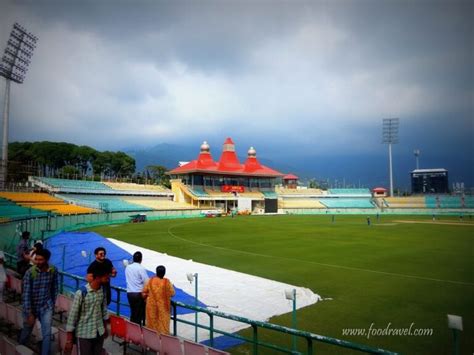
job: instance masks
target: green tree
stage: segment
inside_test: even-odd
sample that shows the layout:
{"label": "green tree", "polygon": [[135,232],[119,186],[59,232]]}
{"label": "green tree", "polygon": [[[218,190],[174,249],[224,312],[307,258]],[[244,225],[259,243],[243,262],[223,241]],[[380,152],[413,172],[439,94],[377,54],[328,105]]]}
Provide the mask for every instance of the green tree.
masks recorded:
{"label": "green tree", "polygon": [[168,169],[166,167],[159,165],[149,165],[145,167],[146,174],[148,174],[155,183],[155,184],[162,185],[169,188],[171,187],[170,181],[170,177],[166,173]]}

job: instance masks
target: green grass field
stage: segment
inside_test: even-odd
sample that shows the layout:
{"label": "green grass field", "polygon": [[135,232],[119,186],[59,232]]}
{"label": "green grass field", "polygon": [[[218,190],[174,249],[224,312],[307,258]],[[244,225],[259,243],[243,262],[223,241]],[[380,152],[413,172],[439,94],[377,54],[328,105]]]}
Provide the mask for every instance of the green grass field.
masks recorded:
{"label": "green grass field", "polygon": [[[379,223],[372,217],[372,226],[367,226],[365,216],[337,216],[334,224],[329,216],[264,216],[249,217],[181,220],[167,220],[92,229],[103,235],[176,256],[308,288],[325,298],[332,298],[298,311],[298,328],[318,334],[339,338],[407,354],[452,354],[452,332],[447,327],[447,313],[463,316],[464,330],[461,335],[461,354],[472,354],[474,349],[474,222],[468,219],[461,222],[456,218],[445,217],[433,223],[430,217],[398,216],[383,216]],[[412,329],[433,328],[432,336],[342,336],[343,328],[364,328],[368,330],[373,322],[372,328],[409,328],[413,322]],[[339,348],[316,344],[315,353],[331,354],[352,353]],[[291,326],[291,313],[270,319],[272,323]],[[289,343],[273,333],[263,335],[268,340]],[[232,350],[234,354],[249,353],[249,346],[241,346]],[[420,223],[405,223],[399,221],[414,221]],[[249,336],[251,331],[242,331]],[[301,351],[305,347],[301,341]]]}

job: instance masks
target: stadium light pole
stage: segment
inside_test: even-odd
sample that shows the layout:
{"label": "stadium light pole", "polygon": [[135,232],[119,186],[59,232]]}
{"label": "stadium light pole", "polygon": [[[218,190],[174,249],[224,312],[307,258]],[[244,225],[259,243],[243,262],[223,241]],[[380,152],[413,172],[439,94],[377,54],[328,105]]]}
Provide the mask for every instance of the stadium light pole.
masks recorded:
{"label": "stadium light pole", "polygon": [[15,23],[9,37],[0,66],[0,76],[3,76],[6,80],[3,115],[2,158],[0,166],[0,189],[5,189],[7,181],[8,149],[9,108],[10,104],[10,86],[11,81],[22,84],[29,66],[33,52],[36,46],[37,37],[30,33],[23,27]]}
{"label": "stadium light pole", "polygon": [[398,144],[399,118],[385,118],[383,121],[382,144],[388,144],[389,150],[389,164],[390,186],[390,196],[393,196],[393,180],[392,157],[392,144]]}
{"label": "stadium light pole", "polygon": [[[186,275],[189,282],[192,283],[194,278],[195,281],[195,305],[197,308],[198,304],[198,273],[187,273],[187,275]],[[195,341],[197,344],[198,340],[198,313],[196,309],[195,314]]]}
{"label": "stadium light pole", "polygon": [[[293,290],[285,290],[285,298],[292,301],[293,308],[292,313],[292,328],[296,330],[297,325],[296,310],[296,289],[291,289]],[[296,342],[296,337],[294,334],[292,337],[292,348],[293,352],[296,352],[296,347],[297,349]]]}
{"label": "stadium light pole", "polygon": [[448,328],[453,330],[454,342],[453,354],[455,355],[459,355],[459,346],[460,348],[459,339],[459,332],[464,330],[463,329],[463,320],[461,316],[447,314],[448,322]]}
{"label": "stadium light pole", "polygon": [[420,153],[421,153],[419,149],[415,149],[414,152],[414,154],[416,162],[416,168],[418,171],[419,167],[419,159]]}

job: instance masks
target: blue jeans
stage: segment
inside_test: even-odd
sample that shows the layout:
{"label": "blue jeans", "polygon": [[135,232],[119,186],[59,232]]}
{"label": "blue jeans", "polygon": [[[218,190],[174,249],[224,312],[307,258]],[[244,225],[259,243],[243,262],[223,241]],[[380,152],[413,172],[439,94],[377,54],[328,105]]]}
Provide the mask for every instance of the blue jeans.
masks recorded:
{"label": "blue jeans", "polygon": [[[41,326],[42,340],[41,355],[50,355],[51,339],[51,333],[52,323],[53,309],[47,309],[40,312],[37,316]],[[20,335],[19,344],[25,345],[29,338],[33,330],[34,325],[32,326],[28,325],[25,318],[23,325],[23,328]]]}

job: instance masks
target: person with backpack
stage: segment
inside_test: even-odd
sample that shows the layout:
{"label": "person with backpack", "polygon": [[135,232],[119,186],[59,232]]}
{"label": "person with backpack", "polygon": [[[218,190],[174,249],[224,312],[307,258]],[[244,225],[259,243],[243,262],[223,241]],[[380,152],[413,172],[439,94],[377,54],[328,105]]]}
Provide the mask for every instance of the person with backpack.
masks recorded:
{"label": "person with backpack", "polygon": [[24,324],[20,336],[19,343],[23,345],[27,343],[37,319],[40,321],[42,336],[41,355],[50,355],[52,319],[55,304],[58,293],[58,273],[56,268],[48,263],[52,253],[47,249],[41,249],[36,254],[36,264],[27,270],[23,278],[23,288],[22,299]]}
{"label": "person with backpack", "polygon": [[110,270],[104,265],[97,265],[92,272],[92,278],[88,280],[87,284],[76,291],[66,326],[67,338],[65,348],[65,353],[71,353],[74,343],[77,343],[78,354],[99,355],[102,353],[103,344],[108,335],[107,326],[108,316],[106,295],[102,287],[110,281],[109,277]]}

